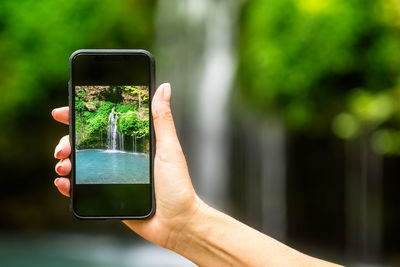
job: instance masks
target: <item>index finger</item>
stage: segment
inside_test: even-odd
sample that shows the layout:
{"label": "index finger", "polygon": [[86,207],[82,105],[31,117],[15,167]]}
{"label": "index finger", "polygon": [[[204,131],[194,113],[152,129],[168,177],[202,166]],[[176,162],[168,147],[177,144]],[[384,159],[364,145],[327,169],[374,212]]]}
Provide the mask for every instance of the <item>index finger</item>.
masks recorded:
{"label": "index finger", "polygon": [[69,107],[67,106],[68,107],[64,107],[53,109],[53,111],[51,113],[53,117],[55,120],[68,125],[69,123]]}

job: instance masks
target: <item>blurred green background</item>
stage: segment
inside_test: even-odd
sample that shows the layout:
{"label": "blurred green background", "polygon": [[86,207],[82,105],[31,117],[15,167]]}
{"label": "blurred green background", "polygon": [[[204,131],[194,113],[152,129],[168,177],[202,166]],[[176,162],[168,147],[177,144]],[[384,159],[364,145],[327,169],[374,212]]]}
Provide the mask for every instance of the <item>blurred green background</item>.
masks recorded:
{"label": "blurred green background", "polygon": [[211,0],[183,0],[55,1],[1,0],[0,5],[0,188],[0,266],[67,266],[71,264],[86,266],[188,266],[188,261],[148,244],[116,222],[78,221],[69,212],[69,201],[57,193],[53,183],[55,177],[53,153],[55,146],[69,128],[51,120],[50,112],[55,107],[67,105],[68,58],[73,51],[83,48],[142,48],[153,52],[157,65],[157,84],[168,80],[173,86],[172,105],[179,136],[186,154],[195,188],[203,199],[248,224],[304,252],[340,263],[355,266],[372,265],[400,265],[400,214],[399,210],[400,132],[400,0],[249,0],[245,1]]}

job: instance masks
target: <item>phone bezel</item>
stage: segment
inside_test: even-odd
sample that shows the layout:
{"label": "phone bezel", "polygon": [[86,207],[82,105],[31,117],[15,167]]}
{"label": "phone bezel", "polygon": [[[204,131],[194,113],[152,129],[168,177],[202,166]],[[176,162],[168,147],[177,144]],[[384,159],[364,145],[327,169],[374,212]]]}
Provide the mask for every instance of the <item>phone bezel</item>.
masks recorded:
{"label": "phone bezel", "polygon": [[[74,128],[75,122],[74,118],[75,114],[75,110],[73,98],[74,95],[72,82],[73,68],[73,60],[79,55],[97,55],[101,56],[114,55],[144,55],[149,58],[150,66],[150,84],[149,88],[150,102],[155,94],[155,61],[153,55],[148,51],[140,49],[81,49],[72,53],[69,59],[70,79],[68,83],[69,99],[69,134],[71,146],[71,155],[70,157],[72,166],[75,166],[75,138]],[[144,215],[103,216],[87,216],[78,214],[74,208],[74,192],[75,176],[73,170],[70,175],[71,183],[70,196],[71,194],[70,209],[74,216],[79,219],[147,219],[153,216],[156,210],[156,206],[154,184],[154,169],[155,141],[155,137],[152,117],[150,114],[150,159],[150,174],[151,196],[151,209],[148,214]],[[148,108],[151,115],[151,103]]]}

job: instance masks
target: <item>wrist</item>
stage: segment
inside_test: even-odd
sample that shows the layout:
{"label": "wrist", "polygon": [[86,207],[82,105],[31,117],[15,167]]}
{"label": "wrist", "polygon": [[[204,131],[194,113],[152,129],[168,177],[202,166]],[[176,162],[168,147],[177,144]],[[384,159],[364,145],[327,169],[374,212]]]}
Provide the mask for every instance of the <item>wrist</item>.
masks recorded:
{"label": "wrist", "polygon": [[[235,238],[232,239],[232,233],[236,233],[240,232],[241,223],[209,206],[199,199],[197,206],[189,220],[176,232],[175,230],[173,242],[170,243],[169,249],[187,258],[199,266],[207,266],[211,264],[216,266],[229,265],[245,265],[246,262],[241,260],[242,255],[238,253],[238,246],[241,246],[242,242],[236,242]],[[242,237],[247,235],[240,234]]]}
{"label": "wrist", "polygon": [[196,195],[192,205],[189,211],[183,217],[181,223],[178,223],[172,226],[170,232],[168,240],[166,243],[165,248],[177,252],[177,253],[185,247],[186,241],[186,237],[192,233],[197,227],[199,223],[203,222],[209,212],[210,207],[204,202]]}

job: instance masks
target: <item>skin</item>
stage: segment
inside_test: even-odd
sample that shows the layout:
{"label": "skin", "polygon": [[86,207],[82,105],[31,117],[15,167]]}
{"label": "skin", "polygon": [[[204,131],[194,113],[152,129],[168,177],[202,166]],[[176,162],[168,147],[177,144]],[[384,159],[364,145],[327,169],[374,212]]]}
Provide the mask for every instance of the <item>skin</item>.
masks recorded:
{"label": "skin", "polygon": [[[154,162],[154,178],[157,207],[155,215],[147,220],[122,220],[126,225],[135,232],[146,239],[160,246],[179,253],[195,263],[202,266],[314,266],[335,266],[335,265],[303,254],[273,239],[206,205],[197,195],[192,185],[184,155],[177,136],[170,107],[171,87],[166,83],[159,86],[152,100],[152,114],[156,139],[156,152]],[[71,170],[71,163],[69,159],[71,148],[68,136],[64,136],[56,147],[54,157],[60,160],[54,168],[59,176],[67,176]],[[69,107],[63,107],[52,110],[52,115],[54,119],[65,124],[69,123]],[[58,177],[54,182],[61,194],[69,197],[70,187],[70,182],[68,178]]]}

